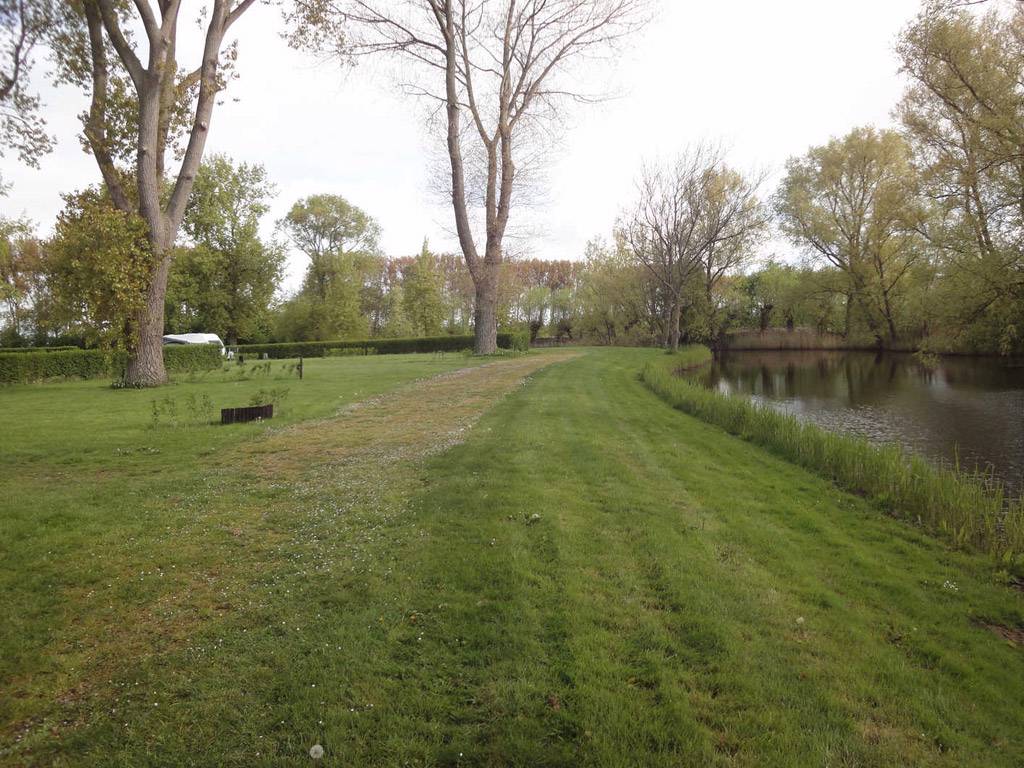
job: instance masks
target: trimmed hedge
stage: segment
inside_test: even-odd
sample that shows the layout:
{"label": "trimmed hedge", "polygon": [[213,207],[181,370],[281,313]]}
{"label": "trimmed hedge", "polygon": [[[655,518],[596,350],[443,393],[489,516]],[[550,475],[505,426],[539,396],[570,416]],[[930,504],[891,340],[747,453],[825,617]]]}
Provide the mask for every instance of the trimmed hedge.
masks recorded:
{"label": "trimmed hedge", "polygon": [[[9,384],[67,378],[91,378],[103,376],[120,375],[125,363],[125,353],[97,349],[85,350],[75,348],[67,350],[0,353],[0,383]],[[195,372],[217,368],[222,364],[221,348],[211,345],[164,346],[164,361],[168,372],[175,373]]]}
{"label": "trimmed hedge", "polygon": [[[272,359],[301,357],[326,357],[331,350],[349,349],[358,350],[374,349],[376,354],[397,354],[459,351],[473,347],[475,337],[468,335],[413,338],[320,341],[241,345],[236,348],[239,354],[261,356],[266,353]],[[499,348],[510,349],[513,345],[513,334],[499,332],[497,340]]]}
{"label": "trimmed hedge", "polygon": [[224,360],[220,347],[212,344],[197,344],[193,345],[168,345],[163,347],[163,355],[166,370],[170,373],[188,373],[212,370],[220,367]]}
{"label": "trimmed hedge", "polygon": [[82,349],[81,347],[73,346],[36,347],[0,347],[0,354],[13,353],[53,352],[75,350]]}
{"label": "trimmed hedge", "polygon": [[114,361],[111,353],[101,350],[66,350],[52,352],[0,353],[0,383],[12,383],[38,381],[61,378],[91,378],[109,374]]}

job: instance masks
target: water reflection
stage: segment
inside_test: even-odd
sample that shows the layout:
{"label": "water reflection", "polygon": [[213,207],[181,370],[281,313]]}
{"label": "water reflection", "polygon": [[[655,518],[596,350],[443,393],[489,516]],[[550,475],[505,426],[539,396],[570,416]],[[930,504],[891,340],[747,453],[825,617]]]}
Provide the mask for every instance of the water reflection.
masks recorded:
{"label": "water reflection", "polygon": [[951,463],[958,458],[962,467],[990,469],[1018,492],[1024,490],[1024,362],[976,358],[944,358],[937,369],[924,368],[911,355],[824,351],[820,352],[736,352],[724,354],[703,375],[705,384],[726,393],[744,395],[832,430],[852,432],[878,442],[897,442],[938,462]]}

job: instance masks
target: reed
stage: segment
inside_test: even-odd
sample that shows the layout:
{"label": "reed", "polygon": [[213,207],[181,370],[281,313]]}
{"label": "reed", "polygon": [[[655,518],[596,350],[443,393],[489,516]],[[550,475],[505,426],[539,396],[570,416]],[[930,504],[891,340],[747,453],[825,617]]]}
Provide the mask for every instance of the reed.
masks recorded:
{"label": "reed", "polygon": [[726,350],[836,350],[847,349],[851,347],[843,337],[836,334],[820,333],[812,329],[796,328],[791,331],[784,329],[770,329],[763,331],[738,331],[726,334],[722,340],[722,348]]}
{"label": "reed", "polygon": [[957,468],[940,468],[896,445],[877,446],[862,438],[834,433],[743,398],[723,395],[677,374],[711,359],[707,349],[688,347],[676,355],[646,364],[640,377],[651,390],[675,408],[710,423],[826,477],[845,490],[871,498],[891,515],[904,519],[948,540],[954,547],[976,549],[990,553],[999,563],[1015,566],[1024,554],[1024,499],[1008,500],[1000,483],[987,475],[966,473]]}

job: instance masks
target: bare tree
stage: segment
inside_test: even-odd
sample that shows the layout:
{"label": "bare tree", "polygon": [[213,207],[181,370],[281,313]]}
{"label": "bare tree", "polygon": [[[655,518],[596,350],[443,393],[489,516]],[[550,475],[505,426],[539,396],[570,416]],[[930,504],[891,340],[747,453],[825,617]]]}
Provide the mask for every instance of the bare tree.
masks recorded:
{"label": "bare tree", "polygon": [[767,216],[756,196],[760,180],[748,180],[725,166],[722,150],[705,144],[700,144],[684,153],[671,165],[644,165],[638,185],[638,203],[623,223],[622,230],[633,258],[647,270],[664,291],[666,316],[663,326],[663,345],[673,351],[678,350],[684,291],[690,280],[703,270],[709,280],[718,279],[737,263],[743,248],[749,247],[757,232],[767,224]]}
{"label": "bare tree", "polygon": [[[65,6],[62,30],[53,36],[60,81],[79,83],[91,92],[90,110],[83,116],[85,141],[96,161],[113,205],[126,214],[138,214],[145,223],[153,261],[143,309],[133,318],[128,336],[129,354],[124,383],[131,386],[155,386],[166,381],[162,352],[165,295],[174,246],[204,151],[217,94],[224,88],[234,49],[224,50],[224,38],[230,27],[254,4],[255,0],[214,0],[204,6],[203,24],[205,31],[201,60],[194,70],[179,70],[176,54],[181,0],[133,0],[133,5],[113,0],[84,0]],[[176,175],[168,178],[165,166],[170,149],[178,148],[181,162]],[[140,50],[130,31],[134,27],[141,29],[145,50]],[[126,173],[118,163],[130,166]]]}
{"label": "bare tree", "polygon": [[[550,126],[566,100],[588,100],[569,76],[572,64],[584,59],[606,55],[645,21],[647,0],[296,0],[294,43],[342,55],[393,54],[414,65],[417,76],[408,90],[437,103],[444,112],[447,151],[451,173],[451,198],[460,246],[475,286],[475,351],[484,355],[496,349],[498,282],[505,238],[523,159],[531,153],[529,137]],[[483,223],[482,239],[474,226],[476,203]],[[468,166],[479,157],[481,172],[475,175]]]}

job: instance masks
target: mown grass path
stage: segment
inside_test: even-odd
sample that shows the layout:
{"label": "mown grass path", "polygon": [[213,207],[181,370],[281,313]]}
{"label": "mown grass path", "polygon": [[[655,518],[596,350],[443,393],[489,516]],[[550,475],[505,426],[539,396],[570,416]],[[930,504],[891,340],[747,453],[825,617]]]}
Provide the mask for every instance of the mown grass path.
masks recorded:
{"label": "mown grass path", "polygon": [[138,623],[110,634],[107,652],[87,657],[107,678],[66,706],[67,726],[30,730],[8,762],[83,765],[305,765],[314,742],[325,746],[324,765],[605,766],[1016,766],[1024,762],[1024,652],[986,626],[1024,627],[1024,595],[996,584],[986,559],[955,552],[796,467],[669,408],[643,387],[636,374],[654,352],[601,350],[549,365],[554,356],[533,356],[431,380],[369,402],[328,421],[292,427],[222,458],[233,479],[214,473],[159,557],[202,575],[140,597]]}

